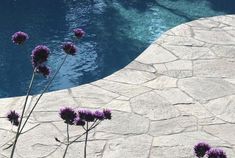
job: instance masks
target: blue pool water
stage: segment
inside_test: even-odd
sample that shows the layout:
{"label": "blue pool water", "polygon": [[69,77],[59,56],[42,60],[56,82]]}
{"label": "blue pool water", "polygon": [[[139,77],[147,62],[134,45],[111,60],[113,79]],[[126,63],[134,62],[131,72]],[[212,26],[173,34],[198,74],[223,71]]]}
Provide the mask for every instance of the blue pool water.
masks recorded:
{"label": "blue pool water", "polygon": [[[45,44],[51,49],[52,54],[48,63],[53,71],[58,66],[62,59],[63,53],[60,48],[61,43],[71,39],[73,29],[79,27],[83,28],[86,32],[86,37],[76,44],[79,49],[79,55],[69,58],[51,86],[50,91],[76,86],[100,79],[124,67],[135,58],[154,40],[167,30],[182,23],[204,17],[235,13],[235,0],[1,0],[0,5],[0,89],[0,97],[6,97],[24,95],[30,79],[32,71],[30,56],[32,49],[38,44]],[[15,32],[20,30],[27,32],[30,36],[30,40],[24,45],[19,47],[11,43],[11,35]],[[48,81],[41,76],[37,76],[34,86],[33,94],[39,93],[43,85]]]}

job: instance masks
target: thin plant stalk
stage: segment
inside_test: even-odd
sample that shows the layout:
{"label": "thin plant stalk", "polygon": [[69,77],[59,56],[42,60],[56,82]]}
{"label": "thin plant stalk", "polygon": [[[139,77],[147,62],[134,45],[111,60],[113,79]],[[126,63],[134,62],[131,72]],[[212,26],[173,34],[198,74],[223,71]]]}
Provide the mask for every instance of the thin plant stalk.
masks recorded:
{"label": "thin plant stalk", "polygon": [[47,90],[57,74],[58,74],[59,71],[63,65],[67,58],[68,54],[67,53],[59,67],[57,69],[53,76],[49,81],[44,89],[36,101],[33,107],[26,118],[26,119],[20,131],[21,132],[22,132],[24,128],[32,113],[36,107],[39,101],[43,95]]}
{"label": "thin plant stalk", "polygon": [[[71,140],[70,145],[74,143],[80,138],[87,133],[85,131],[83,134],[76,138],[72,141]],[[99,122],[95,125],[93,124],[88,130],[88,132],[93,129],[101,123],[101,121]]]}
{"label": "thin plant stalk", "polygon": [[20,131],[21,124],[23,120],[23,118],[26,108],[29,95],[32,89],[32,87],[35,75],[36,68],[34,68],[31,80],[29,86],[29,88],[28,88],[24,104],[20,119],[16,134],[15,141],[14,139],[13,147],[12,149],[10,158],[13,158],[15,149],[16,148],[16,144],[20,135],[21,132]]}
{"label": "thin plant stalk", "polygon": [[84,158],[86,158],[86,154],[87,155],[86,153],[87,151],[87,147],[88,133],[89,133],[88,128],[89,130],[88,125],[88,121],[86,124],[86,135],[85,139],[84,152]]}
{"label": "thin plant stalk", "polygon": [[[21,128],[19,132],[19,133],[23,133],[22,132],[24,128],[32,113],[36,107],[39,101],[43,95],[47,90],[57,74],[58,74],[59,71],[63,65],[67,58],[68,54],[67,53],[59,67],[57,69],[53,76],[49,81],[44,89],[37,100],[36,101],[33,107],[29,113],[29,114],[26,118],[26,119]],[[22,119],[18,127],[17,131],[17,133],[20,126],[21,122],[22,124]],[[15,148],[14,145],[13,143],[13,148]],[[8,147],[7,148],[11,147],[11,145]],[[16,137],[15,138],[16,140]]]}
{"label": "thin plant stalk", "polygon": [[64,150],[63,158],[65,158],[66,155],[68,150],[69,146],[74,143],[78,141],[77,140],[83,136],[84,135],[86,135],[85,139],[84,154],[84,158],[86,158],[87,153],[87,149],[88,135],[89,131],[93,129],[98,125],[102,122],[101,121],[96,124],[94,124],[98,121],[97,120],[89,127],[88,121],[86,124],[85,132],[72,141],[70,143],[69,128],[69,124],[67,124],[67,141],[66,143],[62,143],[66,145],[65,152]]}
{"label": "thin plant stalk", "polygon": [[70,143],[69,144],[70,139],[69,132],[69,124],[67,122],[67,142],[65,152],[64,150],[63,158],[65,158],[65,157],[67,153],[67,151],[69,147]]}

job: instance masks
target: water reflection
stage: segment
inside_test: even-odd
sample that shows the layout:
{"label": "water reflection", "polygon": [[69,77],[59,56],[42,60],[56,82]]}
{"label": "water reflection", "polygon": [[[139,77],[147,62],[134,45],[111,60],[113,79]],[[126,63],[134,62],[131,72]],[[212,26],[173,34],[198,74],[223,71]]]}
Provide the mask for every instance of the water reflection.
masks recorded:
{"label": "water reflection", "polygon": [[[75,41],[72,37],[72,29],[79,27],[83,28],[87,33],[85,39],[75,42],[80,51],[77,56],[69,58],[58,75],[50,90],[54,90],[71,87],[90,82],[104,77],[125,66],[136,57],[156,38],[166,30],[179,24],[188,21],[201,17],[219,15],[227,13],[235,13],[233,0],[200,0],[131,0],[48,0],[2,0],[0,7],[0,79],[0,97],[4,97],[24,95],[30,78],[32,69],[30,59],[31,50],[38,44],[45,44],[51,49],[52,54],[48,63],[53,70],[59,65],[64,55],[60,47],[64,41]],[[14,32],[19,30],[27,32],[31,38],[23,47],[16,46],[11,43],[10,37]],[[37,75],[33,93],[39,93],[41,87],[48,81]]]}

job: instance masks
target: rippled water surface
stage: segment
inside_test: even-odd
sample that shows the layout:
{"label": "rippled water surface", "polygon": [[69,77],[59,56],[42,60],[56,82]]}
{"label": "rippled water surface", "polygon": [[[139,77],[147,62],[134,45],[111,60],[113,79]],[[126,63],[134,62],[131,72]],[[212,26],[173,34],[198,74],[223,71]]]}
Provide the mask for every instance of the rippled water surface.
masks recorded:
{"label": "rippled water surface", "polygon": [[[30,58],[31,51],[36,45],[41,44],[47,45],[52,51],[48,65],[54,70],[61,61],[64,55],[60,48],[61,42],[73,40],[72,35],[73,28],[81,27],[87,32],[86,37],[80,41],[76,41],[76,44],[79,49],[79,53],[73,57],[69,57],[62,69],[51,86],[50,91],[76,86],[100,79],[122,68],[135,58],[155,39],[167,30],[182,23],[203,17],[235,13],[235,0],[1,0],[0,7],[0,97],[6,97],[24,95],[31,77],[32,69]],[[24,46],[17,46],[11,43],[11,35],[15,32],[20,30],[26,32],[30,35],[30,39]],[[38,75],[35,82],[33,93],[38,93],[48,80]]]}

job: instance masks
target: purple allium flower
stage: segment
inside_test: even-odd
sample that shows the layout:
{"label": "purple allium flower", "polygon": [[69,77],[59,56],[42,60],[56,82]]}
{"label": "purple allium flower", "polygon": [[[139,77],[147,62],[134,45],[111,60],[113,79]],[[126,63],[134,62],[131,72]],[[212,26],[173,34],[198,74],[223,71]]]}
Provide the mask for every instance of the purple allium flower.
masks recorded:
{"label": "purple allium flower", "polygon": [[104,120],[105,117],[103,111],[98,111],[98,110],[93,113],[93,114],[95,118],[96,119],[100,120]]}
{"label": "purple allium flower", "polygon": [[208,150],[209,151],[211,149],[210,145],[206,143],[202,142],[199,143],[194,146],[194,150],[195,154],[198,158],[204,157],[204,156]]}
{"label": "purple allium flower", "polygon": [[80,110],[78,111],[79,117],[83,120],[84,120],[88,122],[91,122],[95,120],[94,113],[89,110]]}
{"label": "purple allium flower", "polygon": [[107,119],[111,120],[112,116],[111,115],[111,110],[107,109],[104,109],[103,112],[105,119]]}
{"label": "purple allium flower", "polygon": [[78,28],[73,30],[74,34],[78,39],[82,38],[85,34],[85,33],[82,29]]}
{"label": "purple allium flower", "polygon": [[13,125],[18,126],[19,124],[19,116],[20,116],[16,111],[12,110],[7,113],[7,118]]}
{"label": "purple allium flower", "polygon": [[74,120],[74,124],[78,126],[84,126],[85,125],[85,121],[80,118],[81,117],[76,117]]}
{"label": "purple allium flower", "polygon": [[19,31],[17,32],[12,35],[12,39],[13,43],[18,44],[18,45],[23,44],[28,38],[29,40],[29,38],[28,34],[24,32]]}
{"label": "purple allium flower", "polygon": [[33,51],[32,52],[32,56],[31,54],[32,59],[32,63],[34,67],[36,67],[47,61],[47,60],[49,56],[50,52],[49,48],[43,45],[38,45],[40,46],[35,47]]}
{"label": "purple allium flower", "polygon": [[43,65],[39,65],[37,68],[36,72],[41,74],[45,77],[48,77],[49,76],[51,71],[50,70],[47,66]]}
{"label": "purple allium flower", "polygon": [[65,121],[65,123],[72,125],[74,122],[75,117],[76,119],[77,114],[76,113],[72,108],[68,107],[63,107],[65,108],[61,108],[59,114],[61,118]]}
{"label": "purple allium flower", "polygon": [[227,158],[226,154],[223,150],[214,148],[210,149],[208,152],[207,150],[207,154],[206,152],[208,158]]}
{"label": "purple allium flower", "polygon": [[75,55],[77,50],[76,46],[71,42],[67,42],[65,43],[64,43],[63,47],[62,47],[65,53],[66,53],[70,55]]}

